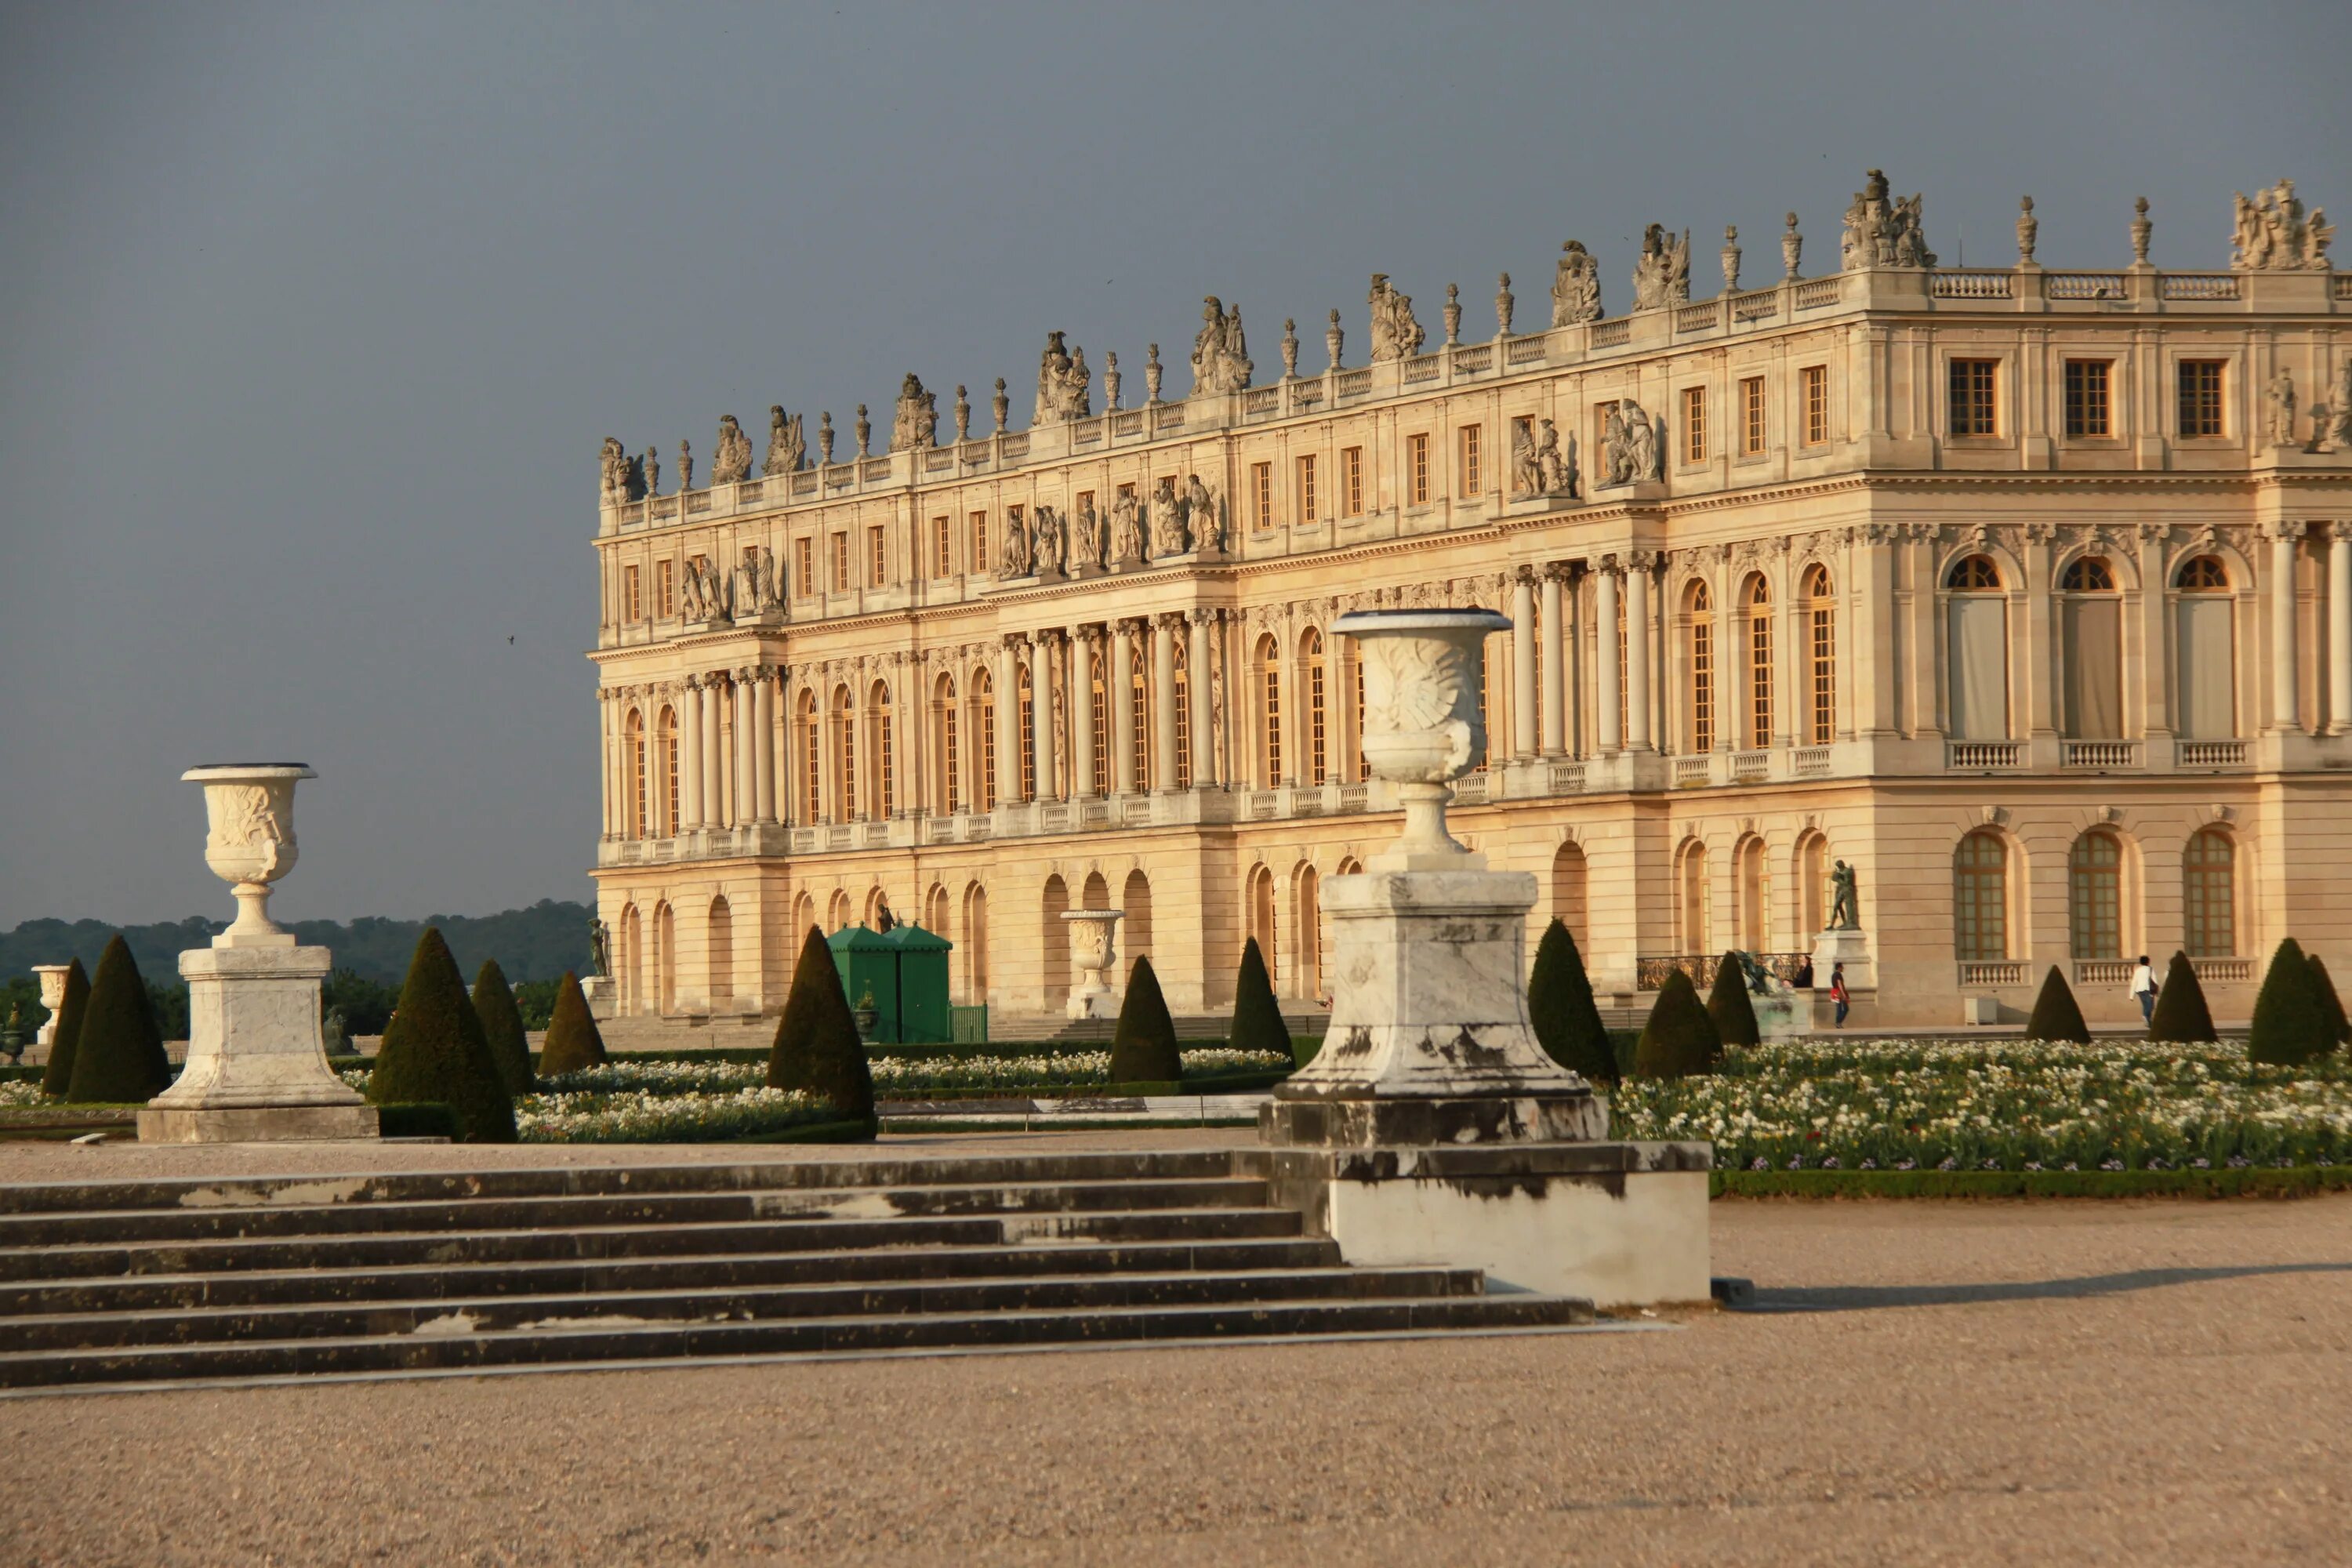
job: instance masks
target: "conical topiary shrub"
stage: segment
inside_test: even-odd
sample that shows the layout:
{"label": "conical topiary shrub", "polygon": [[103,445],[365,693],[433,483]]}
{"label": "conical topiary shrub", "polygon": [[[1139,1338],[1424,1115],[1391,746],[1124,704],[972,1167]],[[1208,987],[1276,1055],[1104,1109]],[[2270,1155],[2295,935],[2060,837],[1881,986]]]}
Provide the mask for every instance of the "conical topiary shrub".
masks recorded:
{"label": "conical topiary shrub", "polygon": [[2328,1048],[2352,1039],[2352,1021],[2347,1021],[2346,1011],[2323,960],[2317,954],[2309,954],[2308,962],[2317,984],[2322,1001],[2333,1027],[2333,1034]]}
{"label": "conical topiary shrub", "polygon": [[1635,1047],[1633,1075],[1647,1078],[1675,1078],[1712,1074],[1721,1060],[1722,1048],[1713,1023],[1686,973],[1678,968],[1669,971]]}
{"label": "conical topiary shrub", "polygon": [[1597,1003],[1574,938],[1562,921],[1556,918],[1549,922],[1538,942],[1528,984],[1528,1016],[1538,1043],[1551,1059],[1595,1084],[1615,1084],[1621,1077],[1610,1038],[1598,1011]]}
{"label": "conical topiary shrub", "polygon": [[2254,1005],[2248,1051],[2250,1060],[2277,1065],[2300,1065],[2327,1053],[2334,1045],[2334,1020],[2329,1016],[2319,979],[2297,941],[2290,936],[2280,943],[2268,968]]}
{"label": "conical topiary shrub", "polygon": [[163,1091],[170,1082],[170,1068],[146,986],[124,938],[119,933],[109,940],[93,977],[76,1047],[68,1100],[79,1102],[144,1102]]}
{"label": "conical topiary shrub", "polygon": [[69,962],[41,1088],[44,1094],[62,1098],[69,1093],[76,1051],[90,991],[90,981],[78,956]]}
{"label": "conical topiary shrub", "polygon": [[2182,1043],[2217,1041],[2218,1037],[2200,980],[2185,952],[2177,951],[2169,962],[2148,1026],[2148,1037],[2153,1041]]}
{"label": "conical topiary shrub", "polygon": [[531,1061],[524,1026],[511,990],[499,964],[493,958],[483,963],[470,998],[502,1083],[509,1096],[530,1092],[534,1086]]}
{"label": "conical topiary shrub", "polygon": [[2028,1022],[2025,1037],[2029,1039],[2073,1042],[2088,1045],[2092,1039],[2080,1008],[2059,965],[2050,966]]}
{"label": "conical topiary shrub", "polygon": [[511,1101],[453,957],[437,927],[427,926],[421,936],[370,1077],[367,1098],[377,1105],[439,1103],[449,1105],[464,1142],[511,1142],[517,1136]]}
{"label": "conical topiary shrub", "polygon": [[1295,1056],[1296,1047],[1279,1009],[1266,965],[1254,936],[1246,940],[1236,979],[1234,1011],[1227,1044],[1230,1048]]}
{"label": "conical topiary shrub", "polygon": [[575,974],[567,970],[561,980],[539,1058],[538,1073],[547,1078],[604,1065],[609,1059],[600,1032]]}
{"label": "conical topiary shrub", "polygon": [[768,1062],[766,1082],[772,1088],[805,1091],[826,1102],[840,1119],[875,1122],[874,1096],[869,1068],[830,947],[819,929],[812,925],[803,942]]}
{"label": "conical topiary shrub", "polygon": [[1181,1078],[1181,1059],[1173,1023],[1149,957],[1138,956],[1132,964],[1111,1045],[1109,1076],[1112,1083],[1175,1082]]}
{"label": "conical topiary shrub", "polygon": [[1706,1006],[1724,1048],[1754,1047],[1760,1042],[1760,1032],[1746,984],[1744,968],[1736,953],[1728,951],[1720,958]]}

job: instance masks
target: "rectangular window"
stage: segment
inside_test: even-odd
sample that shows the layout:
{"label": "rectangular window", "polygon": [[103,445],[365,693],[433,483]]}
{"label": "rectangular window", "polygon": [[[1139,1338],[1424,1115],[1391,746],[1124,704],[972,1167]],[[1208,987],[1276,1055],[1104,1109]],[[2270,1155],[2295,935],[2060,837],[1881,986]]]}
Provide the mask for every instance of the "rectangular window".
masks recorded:
{"label": "rectangular window", "polygon": [[2210,360],[2189,360],[2180,362],[2178,372],[2179,434],[2184,437],[2220,437],[2224,434],[2223,422],[2222,384],[2224,362]]}
{"label": "rectangular window", "polygon": [[1833,739],[1835,731],[1834,640],[1833,611],[1826,603],[1817,603],[1810,611],[1811,645],[1811,740],[1813,744],[1827,744]]}
{"label": "rectangular window", "polygon": [[868,587],[879,588],[886,584],[887,576],[887,544],[885,529],[877,525],[867,529]]}
{"label": "rectangular window", "polygon": [[1742,420],[1742,451],[1744,456],[1761,456],[1766,450],[1766,425],[1765,378],[1757,376],[1742,379],[1741,384]]}
{"label": "rectangular window", "polygon": [[973,511],[969,514],[969,530],[968,551],[965,569],[968,574],[978,574],[989,570],[987,516],[986,511]]}
{"label": "rectangular window", "polygon": [[1429,501],[1429,437],[1424,433],[1408,437],[1407,468],[1411,505],[1426,505]]}
{"label": "rectangular window", "polygon": [[1706,455],[1706,390],[1703,385],[1685,388],[1683,395],[1684,460],[1690,465],[1703,462]]}
{"label": "rectangular window", "polygon": [[1301,523],[1313,524],[1320,521],[1317,478],[1317,456],[1309,454],[1297,458],[1297,514]]}
{"label": "rectangular window", "polygon": [[794,540],[794,559],[793,591],[798,596],[808,597],[815,593],[815,577],[814,566],[814,542],[812,537],[803,536]]}
{"label": "rectangular window", "polygon": [[1482,493],[1482,426],[1475,424],[1461,426],[1459,434],[1461,495],[1465,498],[1475,497]]}
{"label": "rectangular window", "polygon": [[1954,437],[1988,437],[1997,434],[1995,395],[1997,361],[1978,359],[1955,359],[1950,363],[1948,385],[1949,433]]}
{"label": "rectangular window", "polygon": [[1760,751],[1770,744],[1772,723],[1772,683],[1773,667],[1772,624],[1769,607],[1759,603],[1751,607],[1749,624],[1750,746]]}
{"label": "rectangular window", "polygon": [[2100,360],[2069,360],[2064,363],[2064,423],[2066,436],[2076,438],[2106,438],[2113,435],[2110,408],[2110,362]]}
{"label": "rectangular window", "polygon": [[1828,373],[1825,365],[1804,366],[1801,372],[1802,398],[1804,412],[1804,441],[1807,446],[1823,445],[1829,440],[1830,421],[1829,416]]}
{"label": "rectangular window", "polygon": [[848,534],[845,531],[834,533],[831,537],[831,590],[835,593],[846,592],[850,585],[850,553]]}
{"label": "rectangular window", "polygon": [[667,619],[676,614],[676,562],[666,559],[656,563],[656,614],[658,618]]}
{"label": "rectangular window", "polygon": [[1345,516],[1355,517],[1363,515],[1363,450],[1361,447],[1350,447],[1342,451],[1343,507]]}
{"label": "rectangular window", "polygon": [[624,568],[624,620],[635,622],[643,618],[642,589],[639,566],[631,563]]}
{"label": "rectangular window", "polygon": [[936,578],[945,578],[952,575],[951,539],[950,518],[944,515],[932,519],[933,569],[932,575]]}
{"label": "rectangular window", "polygon": [[1252,500],[1252,512],[1255,528],[1262,531],[1273,528],[1271,463],[1254,464],[1251,472]]}

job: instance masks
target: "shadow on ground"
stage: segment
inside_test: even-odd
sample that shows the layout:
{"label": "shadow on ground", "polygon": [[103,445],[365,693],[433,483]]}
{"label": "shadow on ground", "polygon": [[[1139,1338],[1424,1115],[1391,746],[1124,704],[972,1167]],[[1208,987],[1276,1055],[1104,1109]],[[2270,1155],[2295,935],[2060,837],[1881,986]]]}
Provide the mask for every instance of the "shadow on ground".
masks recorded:
{"label": "shadow on ground", "polygon": [[1842,1311],[2032,1300],[2083,1298],[2221,1279],[2285,1274],[2352,1272],[2352,1261],[2223,1267],[2155,1268],[2046,1280],[1911,1286],[1758,1289],[1750,1300],[1731,1310],[1741,1311]]}

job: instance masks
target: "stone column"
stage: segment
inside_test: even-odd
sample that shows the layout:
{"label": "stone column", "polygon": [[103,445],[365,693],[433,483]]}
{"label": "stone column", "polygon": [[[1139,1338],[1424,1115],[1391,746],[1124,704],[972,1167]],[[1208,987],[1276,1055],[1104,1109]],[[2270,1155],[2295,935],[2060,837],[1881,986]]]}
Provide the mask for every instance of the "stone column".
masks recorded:
{"label": "stone column", "polygon": [[1620,690],[1621,667],[1617,646],[1620,569],[1614,556],[1603,558],[1596,582],[1596,691],[1599,750],[1605,755],[1622,749]]}
{"label": "stone column", "polygon": [[2327,595],[2329,712],[2328,732],[2335,735],[2352,731],[2352,523],[2337,522],[2331,527]]}
{"label": "stone column", "polygon": [[702,822],[705,826],[716,826],[723,821],[721,796],[723,786],[719,679],[717,676],[704,676],[701,689],[701,782]]}
{"label": "stone column", "polygon": [[736,671],[733,749],[735,768],[735,787],[730,826],[745,826],[754,819],[757,787],[757,735],[754,687],[757,672],[748,668]]}
{"label": "stone column", "polygon": [[752,672],[754,698],[754,718],[751,744],[754,754],[754,815],[760,823],[774,823],[777,819],[775,752],[776,683],[773,671],[762,669]]}
{"label": "stone column", "polygon": [[1532,571],[1522,567],[1515,575],[1511,591],[1514,758],[1531,758],[1538,750],[1537,671],[1535,659],[1534,584]]}
{"label": "stone column", "polygon": [[1005,635],[999,652],[999,675],[994,712],[997,786],[996,796],[999,805],[1016,803],[1021,799],[1019,772],[1021,718],[1018,689],[1018,668],[1020,638],[1017,633]]}
{"label": "stone column", "polygon": [[1655,559],[1649,552],[1639,552],[1631,558],[1626,584],[1626,671],[1627,748],[1642,752],[1654,749],[1651,702],[1651,632],[1649,614],[1650,574]]}
{"label": "stone column", "polygon": [[2296,599],[2296,540],[2302,530],[2301,523],[2278,523],[2271,526],[2272,674],[2273,678],[2272,728],[2284,732],[2300,729]]}
{"label": "stone column", "polygon": [[1069,668],[1066,684],[1067,725],[1070,736],[1070,796],[1074,801],[1093,795],[1094,741],[1091,700],[1092,632],[1087,627],[1073,627],[1068,633]]}
{"label": "stone column", "polygon": [[1137,788],[1135,760],[1137,744],[1132,704],[1133,666],[1133,620],[1116,621],[1111,629],[1111,682],[1107,702],[1111,720],[1113,784],[1116,794],[1132,794]]}
{"label": "stone column", "polygon": [[1567,742],[1567,684],[1566,636],[1562,569],[1556,565],[1546,567],[1541,584],[1541,719],[1539,742],[1541,752],[1548,756],[1565,755],[1573,749]]}
{"label": "stone column", "polygon": [[1030,708],[1030,732],[1034,762],[1034,793],[1033,798],[1041,802],[1055,798],[1052,737],[1053,664],[1052,633],[1038,632],[1033,639],[1031,663],[1033,685]]}
{"label": "stone column", "polygon": [[[1196,789],[1221,781],[1217,778],[1211,713],[1211,632],[1215,612],[1197,608],[1190,613],[1187,671],[1188,724],[1191,743],[1192,784]],[[1343,697],[1341,729],[1343,755],[1347,746],[1348,725],[1351,722],[1352,702]],[[1336,640],[1327,645],[1336,656],[1339,644]]]}
{"label": "stone column", "polygon": [[1164,792],[1177,787],[1174,658],[1174,639],[1181,616],[1171,613],[1154,616],[1151,623],[1152,646],[1151,703],[1153,724],[1153,760],[1155,782]]}
{"label": "stone column", "polygon": [[[703,701],[709,677],[688,678],[680,710],[679,739],[679,826],[685,830],[697,830],[707,825],[703,806],[703,737],[705,719]],[[647,798],[657,805],[665,797],[658,791]],[[655,750],[660,749],[659,737],[655,737]],[[658,812],[649,812],[649,816],[658,817]]]}

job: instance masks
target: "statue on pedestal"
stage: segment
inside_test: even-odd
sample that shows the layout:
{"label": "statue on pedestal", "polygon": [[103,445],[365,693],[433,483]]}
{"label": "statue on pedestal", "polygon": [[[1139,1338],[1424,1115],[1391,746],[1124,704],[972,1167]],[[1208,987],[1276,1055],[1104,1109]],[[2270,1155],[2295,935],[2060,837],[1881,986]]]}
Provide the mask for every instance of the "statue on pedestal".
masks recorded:
{"label": "statue on pedestal", "polygon": [[796,472],[805,466],[806,449],[800,416],[787,416],[782,405],[772,405],[770,441],[762,468],[763,478]]}
{"label": "statue on pedestal", "polygon": [[910,372],[905,375],[896,405],[889,450],[929,448],[934,445],[938,420],[935,405],[935,395],[926,390],[918,376]]}
{"label": "statue on pedestal", "polygon": [[1828,923],[1830,930],[1849,931],[1858,930],[1858,876],[1855,868],[1841,858],[1834,863],[1831,876],[1832,899]]}
{"label": "statue on pedestal", "polygon": [[1678,238],[1668,234],[1660,224],[1647,225],[1633,279],[1635,310],[1648,310],[1689,300],[1688,263],[1688,232],[1686,228]]}
{"label": "statue on pedestal", "polygon": [[1239,306],[1226,312],[1217,297],[1206,297],[1203,302],[1202,325],[1197,334],[1191,362],[1193,374],[1193,395],[1223,395],[1244,390],[1250,385],[1254,366],[1247,354]]}
{"label": "statue on pedestal", "polygon": [[1378,362],[1418,356],[1427,336],[1414,316],[1411,298],[1394,288],[1386,274],[1373,273],[1368,296],[1370,317],[1371,361]]}
{"label": "statue on pedestal", "polygon": [[748,437],[742,431],[735,416],[730,414],[722,416],[712,463],[711,484],[716,485],[739,483],[749,477],[752,460],[752,450]]}

